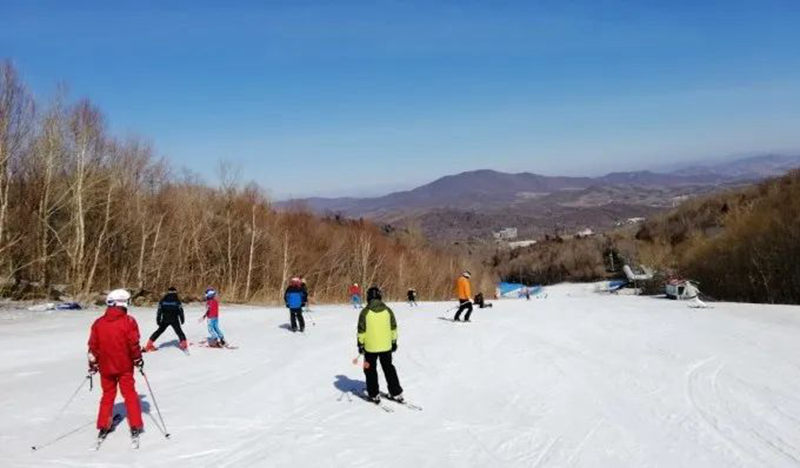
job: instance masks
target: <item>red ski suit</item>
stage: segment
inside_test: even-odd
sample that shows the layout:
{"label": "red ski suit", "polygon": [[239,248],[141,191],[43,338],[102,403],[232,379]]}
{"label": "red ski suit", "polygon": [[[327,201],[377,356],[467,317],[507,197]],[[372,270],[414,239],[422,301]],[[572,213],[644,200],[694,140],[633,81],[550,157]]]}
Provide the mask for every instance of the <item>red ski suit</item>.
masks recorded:
{"label": "red ski suit", "polygon": [[128,421],[131,428],[143,428],[140,400],[134,385],[134,361],[141,359],[140,336],[136,320],[127,314],[126,309],[118,307],[108,307],[104,315],[93,323],[88,344],[89,351],[97,361],[99,368],[103,393],[100,403],[97,421],[97,429],[108,428],[111,422],[118,384],[125,402]]}

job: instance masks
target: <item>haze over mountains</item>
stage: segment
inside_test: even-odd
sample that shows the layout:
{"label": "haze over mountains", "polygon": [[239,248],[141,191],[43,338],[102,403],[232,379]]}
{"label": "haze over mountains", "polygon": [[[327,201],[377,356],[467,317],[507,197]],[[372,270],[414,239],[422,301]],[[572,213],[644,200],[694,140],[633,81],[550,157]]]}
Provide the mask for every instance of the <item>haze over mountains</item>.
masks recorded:
{"label": "haze over mountains", "polygon": [[411,190],[395,192],[379,197],[306,198],[282,202],[280,206],[303,205],[318,213],[370,218],[385,223],[400,224],[413,221],[431,238],[449,240],[489,236],[492,230],[508,225],[520,227],[521,235],[536,236],[544,233],[585,227],[603,229],[628,218],[646,216],[672,206],[686,198],[779,175],[800,166],[800,155],[764,155],[705,165],[696,165],[669,172],[636,171],[610,173],[600,177],[575,177],[545,176],[527,172],[512,174],[489,170],[477,170],[446,176]]}

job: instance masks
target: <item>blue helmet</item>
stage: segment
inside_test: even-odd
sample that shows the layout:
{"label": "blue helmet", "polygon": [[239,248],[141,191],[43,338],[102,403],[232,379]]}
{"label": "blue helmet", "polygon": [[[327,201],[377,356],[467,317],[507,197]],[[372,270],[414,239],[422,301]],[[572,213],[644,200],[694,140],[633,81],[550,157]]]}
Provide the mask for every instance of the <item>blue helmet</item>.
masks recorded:
{"label": "blue helmet", "polygon": [[205,297],[206,299],[210,299],[215,297],[217,293],[215,289],[211,288],[207,288],[205,292]]}

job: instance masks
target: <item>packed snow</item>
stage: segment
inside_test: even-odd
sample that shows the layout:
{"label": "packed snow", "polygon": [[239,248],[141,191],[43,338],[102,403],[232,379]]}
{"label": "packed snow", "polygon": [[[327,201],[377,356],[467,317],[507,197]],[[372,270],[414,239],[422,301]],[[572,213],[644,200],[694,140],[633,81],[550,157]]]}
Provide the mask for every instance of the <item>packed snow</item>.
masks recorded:
{"label": "packed snow", "polygon": [[[454,303],[390,304],[397,314],[400,344],[394,360],[408,400],[424,408],[417,412],[390,402],[395,412],[387,413],[353,395],[364,387],[364,373],[350,361],[356,356],[356,311],[348,306],[311,306],[305,336],[289,332],[287,309],[226,305],[222,296],[220,326],[236,349],[191,348],[189,357],[179,350],[170,329],[160,338],[161,350],[145,355],[145,368],[172,438],[165,439],[155,424],[157,414],[144,382],[137,374],[137,389],[142,396],[146,428],[139,451],[131,449],[125,420],[97,452],[92,450],[99,388],[84,387],[60,419],[53,419],[85,376],[87,330],[101,310],[32,312],[21,310],[0,310],[0,458],[3,466],[322,466],[326,467],[557,466],[777,466],[800,466],[800,307],[715,303],[708,309],[692,309],[682,302],[656,298],[598,294],[585,284],[548,287],[546,299],[496,301],[492,309],[476,310],[468,325],[440,319]],[[186,332],[192,342],[205,338],[201,307],[187,307]],[[155,329],[153,308],[133,308],[144,339]],[[36,451],[30,448],[74,430],[67,438]]]}

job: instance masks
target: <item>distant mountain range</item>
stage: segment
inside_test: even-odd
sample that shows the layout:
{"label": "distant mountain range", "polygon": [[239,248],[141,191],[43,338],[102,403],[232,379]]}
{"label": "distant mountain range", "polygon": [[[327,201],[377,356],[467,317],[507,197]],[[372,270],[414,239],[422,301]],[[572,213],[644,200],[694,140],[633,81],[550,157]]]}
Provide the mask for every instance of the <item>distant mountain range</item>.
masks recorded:
{"label": "distant mountain range", "polygon": [[381,222],[396,224],[415,222],[432,238],[451,240],[473,237],[486,238],[493,230],[506,225],[518,226],[523,236],[536,236],[548,232],[586,227],[601,229],[612,225],[619,219],[646,216],[669,207],[686,198],[779,175],[800,166],[800,156],[764,155],[707,165],[696,165],[669,172],[636,171],[611,173],[600,177],[575,177],[547,176],[524,172],[514,174],[488,170],[477,170],[446,176],[411,190],[395,192],[380,197],[304,198],[279,203],[280,208],[301,205],[321,214],[337,214],[348,217],[365,217]]}

